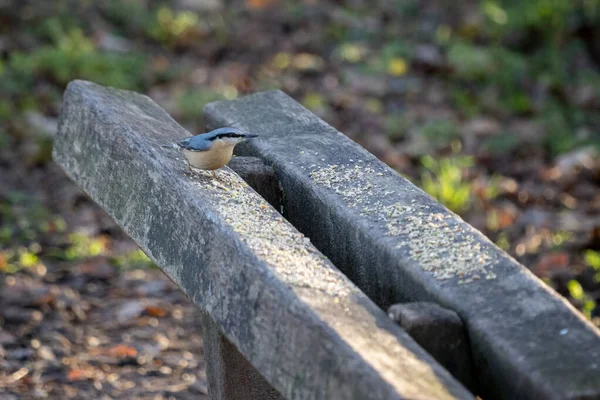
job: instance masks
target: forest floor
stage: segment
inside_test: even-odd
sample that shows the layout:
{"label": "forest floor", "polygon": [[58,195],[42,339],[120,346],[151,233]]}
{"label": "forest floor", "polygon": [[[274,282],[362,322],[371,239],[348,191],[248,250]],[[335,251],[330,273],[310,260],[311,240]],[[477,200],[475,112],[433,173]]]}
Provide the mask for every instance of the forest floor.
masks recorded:
{"label": "forest floor", "polygon": [[599,140],[600,124],[600,7],[580,9],[569,0],[556,1],[549,10],[545,1],[457,1],[451,8],[437,0],[403,1],[178,0],[171,3],[151,0],[46,1],[0,1],[0,318],[0,398],[196,398],[206,394],[199,315],[193,306],[96,205],[69,181],[50,156],[64,89],[69,80],[79,78],[148,94],[192,133],[203,132],[202,106],[210,101],[234,98],[262,90],[280,88],[463,217],[576,306],[596,325],[600,325],[600,174]]}

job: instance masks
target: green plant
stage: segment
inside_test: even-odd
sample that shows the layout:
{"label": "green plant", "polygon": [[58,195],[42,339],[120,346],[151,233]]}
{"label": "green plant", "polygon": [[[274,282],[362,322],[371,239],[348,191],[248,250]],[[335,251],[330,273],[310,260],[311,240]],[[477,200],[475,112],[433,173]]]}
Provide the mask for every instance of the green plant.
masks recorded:
{"label": "green plant", "polygon": [[68,235],[69,245],[65,251],[64,255],[66,260],[75,260],[99,255],[103,253],[105,249],[105,240],[100,237],[92,238],[87,235],[76,233],[72,233]]}
{"label": "green plant", "polygon": [[319,93],[310,91],[305,95],[302,100],[302,104],[306,107],[315,112],[323,112],[328,106],[327,99]]}
{"label": "green plant", "polygon": [[[517,114],[529,112],[532,107],[532,103],[525,89],[524,80],[528,75],[527,60],[520,54],[498,46],[475,46],[463,41],[456,41],[448,48],[448,60],[454,71],[455,77],[460,81],[484,88],[492,87],[498,96],[496,108],[500,110],[506,109]],[[484,103],[482,94],[478,95],[478,101],[472,101],[469,96],[473,93],[481,93],[481,90],[469,93],[463,89],[454,89],[453,99],[457,105],[464,110],[467,115],[474,115],[477,110],[473,103]]]}
{"label": "green plant", "polygon": [[408,71],[409,65],[408,60],[412,57],[413,51],[412,45],[407,42],[403,42],[395,40],[385,44],[378,53],[373,54],[367,61],[357,69],[364,73],[377,75],[385,73],[395,76],[402,76]]}
{"label": "green plant", "polygon": [[337,55],[340,59],[353,64],[362,61],[368,52],[368,48],[362,43],[350,42],[342,43],[336,50]]}
{"label": "green plant", "polygon": [[[479,46],[476,50],[488,56],[479,58],[481,69],[489,70],[492,64],[491,59],[494,52],[501,56],[500,68],[494,73],[493,82],[501,93],[499,107],[518,113],[535,112],[529,93],[533,85],[544,87],[551,90],[548,96],[537,97],[540,109],[544,109],[547,103],[560,99],[560,93],[569,88],[582,76],[587,73],[588,68],[573,67],[573,63],[565,61],[586,58],[586,48],[579,33],[585,27],[596,26],[600,17],[600,2],[593,0],[572,1],[568,0],[533,0],[525,2],[516,0],[485,0],[480,3],[482,14],[488,19],[482,26],[485,46]],[[450,49],[451,62],[456,63],[478,61],[470,55],[474,50],[469,48],[470,44],[462,43]],[[523,77],[528,81],[528,85],[523,86]],[[505,76],[498,76],[498,72],[503,72]],[[541,115],[545,114],[547,110],[542,110]]]}
{"label": "green plant", "polygon": [[474,46],[462,41],[458,41],[450,45],[447,52],[448,63],[454,70],[454,72],[459,79],[473,80],[476,81],[483,80],[496,72],[497,66],[497,62],[490,48]]}
{"label": "green plant", "polygon": [[323,35],[326,40],[335,43],[341,42],[349,36],[349,28],[343,24],[332,22],[325,26]]}
{"label": "green plant", "polygon": [[510,243],[508,239],[508,235],[504,232],[500,232],[496,241],[496,245],[500,248],[505,251],[509,251],[510,249]]}
{"label": "green plant", "polygon": [[4,199],[0,199],[0,220],[2,224],[0,230],[0,244],[9,247],[14,244],[19,243],[23,243],[28,244],[39,241],[42,234],[49,232],[62,232],[66,227],[64,220],[60,217],[52,214],[39,200],[21,192],[10,192],[4,195]]}
{"label": "green plant", "polygon": [[472,157],[466,156],[454,156],[443,158],[437,160],[428,155],[421,158],[421,162],[425,169],[421,174],[421,183],[424,190],[451,210],[455,212],[465,211],[470,206],[472,184],[463,178],[463,170],[473,166],[473,161]]}
{"label": "green plant", "polygon": [[49,46],[43,46],[28,54],[15,52],[10,55],[8,64],[1,76],[0,91],[21,97],[39,76],[47,76],[59,84],[64,85],[74,79],[86,79],[105,85],[127,89],[141,89],[144,79],[144,71],[145,57],[135,54],[117,54],[97,51],[93,42],[79,29],[75,29],[65,32],[58,26],[53,29],[54,44]]}
{"label": "green plant", "polygon": [[595,271],[595,277],[594,277],[597,282],[600,282],[600,252],[599,252],[592,250],[588,250],[584,252],[584,259],[585,263]]}
{"label": "green plant", "polygon": [[[0,125],[0,152],[6,149],[10,149],[12,139],[7,133],[5,129]],[[0,118],[0,122],[2,120],[1,116]],[[1,100],[0,103],[1,105]]]}
{"label": "green plant", "polygon": [[519,137],[516,135],[509,132],[504,132],[504,133],[486,138],[483,142],[483,149],[493,154],[499,155],[503,154],[507,154],[517,149],[520,143]]}
{"label": "green plant", "polygon": [[40,261],[38,255],[41,250],[40,246],[36,243],[27,247],[21,246],[16,249],[10,248],[6,250],[0,251],[0,271],[6,273],[14,273],[25,268],[30,268],[40,264]]}
{"label": "green plant", "polygon": [[183,119],[193,119],[200,118],[203,114],[203,107],[207,104],[214,101],[223,100],[224,96],[214,91],[206,89],[189,89],[182,92],[176,99],[176,103],[179,111]]}
{"label": "green plant", "polygon": [[566,243],[574,237],[573,233],[568,231],[558,231],[552,233],[550,239],[551,243],[549,244],[554,247],[560,247],[564,245]]}
{"label": "green plant", "polygon": [[36,198],[24,192],[7,192],[0,200],[0,270],[9,273],[15,272],[21,269],[35,266],[41,263],[40,258],[44,249],[40,243],[47,242],[48,233],[56,237],[66,230],[66,222],[60,217],[55,215]]}
{"label": "green plant", "polygon": [[588,295],[584,291],[582,287],[578,281],[574,280],[570,280],[567,285],[568,290],[571,297],[579,303],[580,303],[582,312],[588,319],[591,319],[592,313],[596,307],[596,302]]}
{"label": "green plant", "polygon": [[121,269],[133,269],[138,268],[142,269],[153,268],[158,268],[148,257],[142,250],[138,249],[130,252],[124,255],[112,257],[111,260],[112,264]]}
{"label": "green plant", "polygon": [[454,121],[443,119],[432,119],[421,126],[420,131],[427,141],[435,147],[441,147],[450,145],[453,140],[459,138],[459,132]]}
{"label": "green plant", "polygon": [[525,2],[517,0],[486,0],[481,2],[483,14],[488,18],[490,25],[486,25],[487,31],[499,40],[511,32],[523,34],[538,33],[542,40],[556,41],[568,34],[570,30],[578,27],[586,23],[592,23],[600,14],[600,5],[597,1],[549,0],[532,0]]}
{"label": "green plant", "polygon": [[471,118],[477,116],[481,111],[481,106],[478,98],[473,91],[467,89],[458,84],[453,84],[452,88],[450,93],[451,99],[455,107],[457,107],[464,116]]}
{"label": "green plant", "polygon": [[104,2],[100,2],[99,6],[100,10],[104,16],[120,29],[121,32],[129,34],[136,33],[141,33],[153,24],[154,20],[154,15],[145,3],[138,0],[108,0]]}
{"label": "green plant", "polygon": [[27,23],[17,27],[16,33],[25,33],[32,36],[41,41],[47,43],[53,41],[56,28],[58,26],[65,30],[77,29],[81,27],[81,14],[89,11],[89,6],[86,1],[60,0],[54,0],[52,3],[44,2],[36,4],[36,7],[31,8],[27,13]]}
{"label": "green plant", "polygon": [[[0,121],[9,119],[12,115],[13,110],[13,106],[11,102],[9,100],[5,99],[0,99]],[[2,75],[0,71],[0,73],[0,78]]]}
{"label": "green plant", "polygon": [[544,144],[551,154],[555,155],[566,152],[574,148],[579,144],[574,132],[575,129],[571,121],[567,109],[555,102],[546,105],[540,118],[542,125],[545,129]]}
{"label": "green plant", "polygon": [[146,33],[152,38],[167,46],[175,45],[183,37],[194,29],[199,22],[197,14],[189,11],[182,11],[176,12],[166,7],[161,7],[155,11],[155,19],[151,22],[146,29]]}
{"label": "green plant", "polygon": [[413,50],[412,43],[408,42],[400,41],[397,40],[392,42],[385,44],[381,50],[381,56],[383,60],[385,65],[386,65],[392,60],[396,58],[403,58],[407,59],[411,58],[413,54]]}
{"label": "green plant", "polygon": [[407,134],[410,127],[413,122],[412,120],[403,115],[390,115],[385,118],[385,131],[388,137],[393,141],[397,141],[403,139]]}

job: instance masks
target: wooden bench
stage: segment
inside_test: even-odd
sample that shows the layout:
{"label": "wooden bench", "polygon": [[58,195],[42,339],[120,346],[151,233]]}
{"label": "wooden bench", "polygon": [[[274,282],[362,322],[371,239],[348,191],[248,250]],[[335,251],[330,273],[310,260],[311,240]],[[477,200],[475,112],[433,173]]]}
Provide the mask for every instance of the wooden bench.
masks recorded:
{"label": "wooden bench", "polygon": [[70,177],[122,227],[203,312],[205,349],[211,399],[421,399],[474,398],[473,392],[487,399],[600,399],[600,333],[567,303],[485,237],[336,130],[279,91],[255,94],[235,101],[212,103],[205,107],[206,127],[237,126],[262,137],[239,147],[239,154],[260,159],[237,159],[231,164],[247,181],[227,167],[216,180],[201,172],[187,177],[182,154],[160,146],[190,135],[148,97],[74,80],[65,93],[54,157]]}

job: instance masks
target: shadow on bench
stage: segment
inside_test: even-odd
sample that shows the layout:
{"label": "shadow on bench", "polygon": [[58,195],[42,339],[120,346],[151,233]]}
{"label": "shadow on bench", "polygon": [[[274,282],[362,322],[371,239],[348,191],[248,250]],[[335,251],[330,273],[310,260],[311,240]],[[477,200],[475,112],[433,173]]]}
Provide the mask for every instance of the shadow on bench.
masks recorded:
{"label": "shadow on bench", "polygon": [[[235,125],[262,137],[241,147],[240,154],[261,159],[234,160],[232,165],[246,181],[226,167],[216,180],[201,172],[186,177],[183,156],[160,146],[190,135],[163,110],[146,97],[75,80],[66,90],[54,157],[72,179],[118,223],[204,313],[205,345],[211,399],[421,399],[474,398],[463,385],[487,399],[600,398],[600,335],[575,310],[482,235],[375,158],[281,92],[260,93],[236,101],[213,103],[205,108],[207,128]],[[397,302],[388,312],[412,337],[382,311]],[[459,383],[422,345],[464,384]]]}

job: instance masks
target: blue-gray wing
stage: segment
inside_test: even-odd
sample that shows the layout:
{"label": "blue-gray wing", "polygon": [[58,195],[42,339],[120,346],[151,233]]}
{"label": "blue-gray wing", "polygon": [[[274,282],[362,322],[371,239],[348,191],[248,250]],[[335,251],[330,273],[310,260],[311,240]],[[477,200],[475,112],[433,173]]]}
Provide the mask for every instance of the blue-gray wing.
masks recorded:
{"label": "blue-gray wing", "polygon": [[212,142],[207,140],[201,135],[197,135],[183,140],[177,143],[181,147],[188,150],[193,151],[206,151],[210,149]]}

